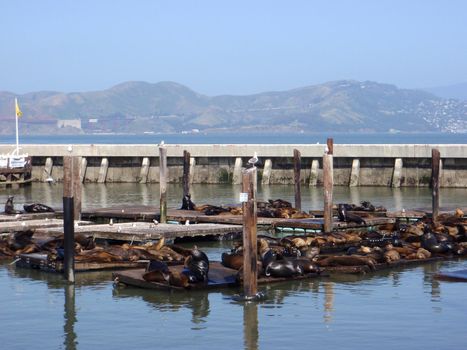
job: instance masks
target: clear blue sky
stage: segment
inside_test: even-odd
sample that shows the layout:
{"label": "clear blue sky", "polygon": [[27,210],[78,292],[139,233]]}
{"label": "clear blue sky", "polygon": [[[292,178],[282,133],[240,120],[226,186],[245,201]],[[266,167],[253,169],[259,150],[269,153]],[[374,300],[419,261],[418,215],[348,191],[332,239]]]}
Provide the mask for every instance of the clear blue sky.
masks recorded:
{"label": "clear blue sky", "polygon": [[395,84],[401,87],[427,87],[467,82],[467,1],[440,0],[436,1],[406,0],[330,1],[275,1],[131,0],[55,0],[0,0],[0,90],[21,93],[40,90],[85,91],[104,89],[124,81],[135,80],[153,82],[170,80],[184,84],[197,91],[208,95],[229,94],[245,94],[264,91],[287,89],[342,79],[370,80]]}

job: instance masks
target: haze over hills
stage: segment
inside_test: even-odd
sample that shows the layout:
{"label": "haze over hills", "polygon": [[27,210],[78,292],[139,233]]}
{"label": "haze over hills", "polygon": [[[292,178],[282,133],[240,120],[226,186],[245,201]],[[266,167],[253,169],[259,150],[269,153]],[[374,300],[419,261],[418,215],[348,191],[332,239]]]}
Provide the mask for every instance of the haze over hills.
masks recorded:
{"label": "haze over hills", "polygon": [[467,132],[467,101],[441,98],[422,90],[400,89],[393,85],[370,82],[342,80],[285,91],[268,92],[242,96],[225,95],[212,97],[200,94],[182,85],[172,82],[161,82],[153,84],[142,82],[125,82],[106,90],[80,93],[66,93],[45,91],[28,93],[19,96],[9,92],[0,92],[0,119],[3,123],[1,134],[15,133],[13,97],[18,97],[23,114],[21,118],[21,132],[33,134],[110,132],[127,133],[159,132],[163,133],[178,132],[280,132],[314,132],[329,131],[374,132],[402,131],[415,132]]}
{"label": "haze over hills", "polygon": [[451,85],[426,88],[422,89],[442,98],[452,99],[467,100],[467,82],[456,84]]}

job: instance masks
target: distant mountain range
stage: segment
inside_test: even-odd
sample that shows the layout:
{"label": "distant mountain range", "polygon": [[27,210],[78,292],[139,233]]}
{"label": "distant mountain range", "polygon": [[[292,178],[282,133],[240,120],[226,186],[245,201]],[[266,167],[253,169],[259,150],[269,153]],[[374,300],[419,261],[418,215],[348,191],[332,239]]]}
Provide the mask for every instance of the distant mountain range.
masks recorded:
{"label": "distant mountain range", "polygon": [[30,134],[107,132],[114,133],[233,132],[275,133],[336,131],[363,132],[467,132],[467,101],[442,98],[421,90],[400,89],[395,86],[368,81],[363,82],[343,80],[289,90],[241,96],[225,95],[212,97],[200,94],[182,85],[172,82],[161,82],[153,84],[142,82],[125,82],[106,90],[80,93],[66,93],[46,91],[18,95],[8,92],[0,92],[0,119],[2,123],[1,134],[14,134],[14,98],[18,97],[23,114],[21,118],[21,132]]}

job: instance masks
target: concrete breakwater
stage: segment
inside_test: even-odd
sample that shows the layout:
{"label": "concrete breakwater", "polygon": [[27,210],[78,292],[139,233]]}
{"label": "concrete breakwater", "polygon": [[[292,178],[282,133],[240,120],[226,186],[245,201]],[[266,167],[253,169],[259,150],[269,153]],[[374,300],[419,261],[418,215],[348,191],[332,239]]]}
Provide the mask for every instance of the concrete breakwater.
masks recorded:
{"label": "concrete breakwater", "polygon": [[[431,175],[431,149],[436,148],[441,152],[441,187],[458,187],[467,188],[467,144],[440,145],[400,144],[385,145],[365,144],[334,144],[334,184],[345,186],[381,186],[404,187],[429,186]],[[294,180],[293,150],[298,149],[301,154],[301,180],[303,185],[316,186],[322,185],[322,159],[325,145],[317,144],[297,144],[293,145],[265,144],[232,145],[220,144],[167,144],[168,181],[172,183],[182,182],[183,168],[183,150],[190,152],[190,182],[195,183],[240,183],[242,167],[246,165],[249,158],[256,152],[260,160],[259,169],[259,181],[263,184],[292,184]],[[159,149],[157,144],[131,145],[118,145],[102,144],[48,145],[23,145],[21,151],[32,157],[33,170],[32,175],[36,181],[44,181],[51,176],[55,181],[61,181],[63,176],[63,156],[82,156],[81,177],[84,182],[128,182],[155,183],[159,182]],[[11,153],[12,146],[0,145],[0,154]]]}

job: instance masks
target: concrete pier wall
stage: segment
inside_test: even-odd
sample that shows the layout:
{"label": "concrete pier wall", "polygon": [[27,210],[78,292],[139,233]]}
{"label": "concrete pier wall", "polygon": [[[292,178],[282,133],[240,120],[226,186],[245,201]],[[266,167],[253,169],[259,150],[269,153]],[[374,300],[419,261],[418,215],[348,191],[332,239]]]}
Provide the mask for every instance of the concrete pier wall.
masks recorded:
{"label": "concrete pier wall", "polygon": [[[467,144],[456,145],[345,145],[335,144],[334,149],[334,185],[355,186],[405,186],[429,186],[431,174],[431,149],[436,148],[440,150],[442,162],[441,179],[441,187],[467,187]],[[258,181],[262,181],[263,168],[267,161],[267,178],[264,184],[293,184],[293,149],[298,149],[302,155],[301,178],[304,185],[322,185],[322,158],[324,151],[324,145],[315,144],[289,145],[187,145],[167,145],[168,181],[174,183],[181,182],[183,171],[183,150],[189,151],[193,160],[192,173],[192,183],[235,183],[240,164],[244,167],[249,159],[256,151],[260,160]],[[83,156],[85,160],[82,168],[85,172],[83,178],[83,182],[136,182],[157,183],[159,179],[159,151],[157,145],[22,145],[22,152],[32,156],[33,168],[32,177],[38,181],[43,181],[50,175],[55,181],[61,181],[63,174],[63,156],[68,155]],[[10,153],[12,146],[0,145],[0,154]],[[352,167],[356,168],[358,163],[358,182],[352,181]]]}

